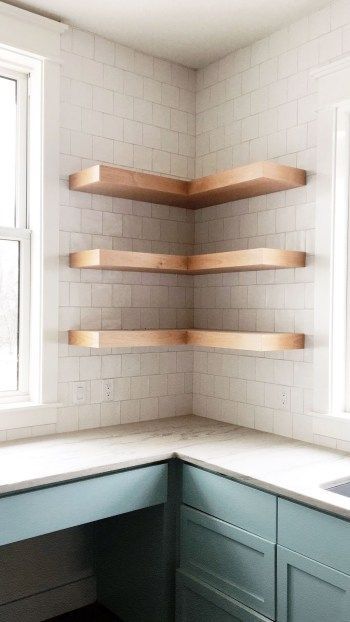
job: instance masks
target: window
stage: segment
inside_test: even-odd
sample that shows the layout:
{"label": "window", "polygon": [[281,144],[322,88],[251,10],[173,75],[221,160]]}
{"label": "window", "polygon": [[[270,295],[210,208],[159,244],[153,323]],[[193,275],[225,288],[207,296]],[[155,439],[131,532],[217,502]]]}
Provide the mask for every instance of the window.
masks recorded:
{"label": "window", "polygon": [[59,122],[60,100],[60,36],[68,29],[65,25],[0,1],[0,276],[0,431],[57,423],[58,341],[58,274],[59,252]]}
{"label": "window", "polygon": [[16,72],[0,66],[0,137],[0,280],[0,398],[1,402],[28,400],[29,392],[29,368],[30,352],[29,348],[30,314],[30,244],[31,236],[28,228],[27,199],[27,158],[28,74]]}
{"label": "window", "polygon": [[[350,155],[350,58],[347,57],[319,69],[312,76],[317,79],[318,101],[317,178],[317,195],[315,257],[315,340],[314,363],[314,402],[313,411],[319,415],[314,426],[314,433],[340,438],[345,425],[350,426],[350,246],[349,223]],[[321,416],[331,417],[333,422],[325,423]]]}

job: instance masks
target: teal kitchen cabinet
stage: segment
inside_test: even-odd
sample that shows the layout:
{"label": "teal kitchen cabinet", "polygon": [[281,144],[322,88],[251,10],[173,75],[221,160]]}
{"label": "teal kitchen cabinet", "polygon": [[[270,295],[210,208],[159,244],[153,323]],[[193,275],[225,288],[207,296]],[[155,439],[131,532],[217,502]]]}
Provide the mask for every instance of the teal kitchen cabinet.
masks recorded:
{"label": "teal kitchen cabinet", "polygon": [[350,622],[350,576],[282,547],[278,546],[277,560],[277,582],[278,586],[277,597],[277,622]]}
{"label": "teal kitchen cabinet", "polygon": [[183,505],[181,512],[181,568],[193,576],[257,611],[273,618],[275,610],[275,587],[274,583],[275,565],[275,544],[235,526]]}
{"label": "teal kitchen cabinet", "polygon": [[178,571],[177,576],[177,609],[176,622],[268,622],[268,619],[253,611],[247,608],[233,599],[228,597],[219,591],[210,587],[204,582],[194,578],[182,571]]}
{"label": "teal kitchen cabinet", "polygon": [[[211,590],[217,591],[241,607],[247,618],[230,618],[231,612],[226,612],[208,619],[214,620],[259,619],[253,616],[260,614],[270,619],[275,620],[275,573],[277,500],[275,496],[237,482],[228,478],[188,465],[183,465],[182,496],[180,542],[180,571]],[[177,597],[181,613],[178,619],[183,621],[192,620],[190,612],[195,602],[201,602],[201,608],[212,610],[213,604],[208,605],[203,596],[195,595],[182,587]],[[220,604],[216,602],[215,607],[220,609]]]}
{"label": "teal kitchen cabinet", "polygon": [[278,506],[277,586],[277,622],[350,622],[350,522],[286,500],[279,499]]}
{"label": "teal kitchen cabinet", "polygon": [[350,622],[350,521],[284,499],[221,475],[175,460],[166,462],[0,496],[0,546],[86,523],[94,524],[95,569],[98,600],[125,622],[174,622],[175,614],[177,622],[334,622]]}
{"label": "teal kitchen cabinet", "polygon": [[328,566],[350,575],[350,522],[311,508],[283,499],[278,500],[278,544]]}

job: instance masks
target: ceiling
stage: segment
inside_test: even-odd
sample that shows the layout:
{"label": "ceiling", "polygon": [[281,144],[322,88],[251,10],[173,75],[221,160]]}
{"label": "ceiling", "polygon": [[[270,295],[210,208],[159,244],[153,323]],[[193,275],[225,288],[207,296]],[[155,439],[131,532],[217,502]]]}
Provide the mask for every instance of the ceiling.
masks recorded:
{"label": "ceiling", "polygon": [[40,13],[96,33],[143,52],[173,61],[194,68],[203,67],[232,51],[259,39],[325,5],[325,0],[76,0],[29,0],[20,3],[15,0],[8,3]]}

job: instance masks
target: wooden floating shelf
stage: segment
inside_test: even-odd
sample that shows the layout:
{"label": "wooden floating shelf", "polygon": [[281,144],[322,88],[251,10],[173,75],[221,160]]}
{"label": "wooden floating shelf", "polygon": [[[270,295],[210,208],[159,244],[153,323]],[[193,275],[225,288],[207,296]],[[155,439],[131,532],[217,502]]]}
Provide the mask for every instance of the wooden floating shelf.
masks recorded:
{"label": "wooden floating shelf", "polygon": [[212,273],[261,270],[280,269],[304,267],[306,259],[306,253],[301,251],[293,251],[263,248],[251,249],[188,256],[188,265],[190,274]]}
{"label": "wooden floating shelf", "polygon": [[177,255],[156,254],[139,252],[98,249],[74,252],[70,254],[70,267],[75,268],[87,268],[112,270],[135,271],[161,272],[168,273],[188,273],[187,256]]}
{"label": "wooden floating shelf", "polygon": [[188,186],[189,182],[167,177],[133,171],[131,170],[104,165],[96,165],[70,175],[69,180],[69,187],[72,190],[135,200],[181,207],[187,207],[188,195]]}
{"label": "wooden floating shelf", "polygon": [[215,331],[194,329],[187,331],[187,343],[191,345],[207,347],[226,348],[238,350],[246,350],[263,352],[266,351],[279,351],[295,349],[304,349],[305,335],[296,333],[273,333],[251,332],[229,331]]}
{"label": "wooden floating shelf", "polygon": [[127,347],[142,347],[165,346],[182,345],[186,343],[186,330],[172,329],[174,330],[108,330],[104,331],[82,330],[73,330],[69,331],[69,344],[71,345],[94,348]]}
{"label": "wooden floating shelf", "polygon": [[224,331],[217,331],[190,329],[172,329],[168,330],[119,330],[95,331],[73,330],[69,331],[69,344],[82,347],[98,348],[135,347],[151,347],[185,345],[255,351],[279,351],[304,348],[304,335],[296,333],[271,333]]}
{"label": "wooden floating shelf", "polygon": [[291,251],[263,248],[252,249],[188,256],[170,255],[99,249],[81,251],[70,254],[70,267],[75,268],[84,268],[131,271],[142,271],[187,274],[198,274],[228,272],[240,271],[277,269],[303,267],[305,263],[306,253],[299,251]]}
{"label": "wooden floating shelf", "polygon": [[259,162],[239,167],[198,179],[189,182],[189,207],[196,209],[228,202],[280,191],[306,185],[306,174],[305,170],[270,162]]}
{"label": "wooden floating shelf", "polygon": [[271,162],[258,162],[190,181],[185,181],[172,178],[104,165],[96,165],[70,175],[69,182],[71,190],[111,196],[193,209],[205,207],[293,188],[305,185],[306,181],[306,174],[304,170]]}

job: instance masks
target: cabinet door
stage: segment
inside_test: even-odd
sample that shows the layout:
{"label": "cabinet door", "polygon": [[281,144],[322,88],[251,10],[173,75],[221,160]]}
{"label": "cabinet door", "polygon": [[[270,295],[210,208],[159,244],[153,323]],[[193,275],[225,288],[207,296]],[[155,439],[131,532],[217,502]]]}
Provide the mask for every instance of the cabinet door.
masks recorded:
{"label": "cabinet door", "polygon": [[183,505],[181,512],[181,567],[194,577],[204,581],[211,586],[257,611],[273,619],[275,615],[275,588],[275,545],[270,542],[218,519]]}
{"label": "cabinet door", "polygon": [[277,622],[350,622],[350,576],[307,558],[282,547],[277,546]]}
{"label": "cabinet door", "polygon": [[293,551],[346,574],[350,574],[350,522],[284,499],[278,499],[278,544]]}
{"label": "cabinet door", "polygon": [[266,618],[241,605],[232,599],[225,596],[218,591],[210,587],[203,582],[196,579],[179,571],[177,580],[176,622],[269,622]]}

